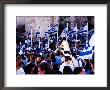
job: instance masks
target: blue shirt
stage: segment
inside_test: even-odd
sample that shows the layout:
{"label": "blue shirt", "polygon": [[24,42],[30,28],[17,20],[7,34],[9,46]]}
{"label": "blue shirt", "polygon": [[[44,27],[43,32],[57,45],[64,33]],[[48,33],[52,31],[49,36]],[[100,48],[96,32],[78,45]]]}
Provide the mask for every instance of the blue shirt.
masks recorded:
{"label": "blue shirt", "polygon": [[55,60],[56,58],[55,64],[61,65],[60,64],[62,63],[61,58],[63,57],[59,56],[55,56]]}

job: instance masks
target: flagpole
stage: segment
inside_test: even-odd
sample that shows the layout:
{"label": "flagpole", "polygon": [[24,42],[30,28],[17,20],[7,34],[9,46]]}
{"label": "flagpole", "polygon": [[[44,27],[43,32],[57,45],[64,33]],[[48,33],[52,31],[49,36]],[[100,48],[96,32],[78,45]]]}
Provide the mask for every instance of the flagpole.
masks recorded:
{"label": "flagpole", "polygon": [[49,41],[49,35],[48,38],[48,49],[49,47],[49,43],[50,39]]}
{"label": "flagpole", "polygon": [[88,21],[87,24],[87,44],[89,42],[88,39]]}
{"label": "flagpole", "polygon": [[39,49],[40,47],[40,36],[39,38]]}
{"label": "flagpole", "polygon": [[[67,23],[67,31],[68,33],[68,21]],[[66,41],[67,39],[67,34],[66,35]]]}
{"label": "flagpole", "polygon": [[32,28],[31,30],[31,48],[32,46]]}
{"label": "flagpole", "polygon": [[[77,39],[77,28],[76,31],[76,39],[75,43],[76,53],[77,55],[77,41],[76,43]],[[76,29],[77,27],[77,22],[76,24]]]}
{"label": "flagpole", "polygon": [[[56,49],[58,46],[58,27],[57,30],[57,40]],[[59,25],[58,24],[58,26],[59,26]]]}

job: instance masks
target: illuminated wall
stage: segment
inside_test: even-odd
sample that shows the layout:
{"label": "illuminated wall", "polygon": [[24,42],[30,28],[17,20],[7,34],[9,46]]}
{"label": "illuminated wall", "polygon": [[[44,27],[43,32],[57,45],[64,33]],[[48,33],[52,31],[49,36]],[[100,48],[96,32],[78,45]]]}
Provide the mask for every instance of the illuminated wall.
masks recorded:
{"label": "illuminated wall", "polygon": [[40,36],[43,37],[45,35],[45,31],[46,32],[50,29],[50,25],[53,24],[53,25],[58,24],[59,17],[57,16],[17,16],[16,19],[16,25],[23,25],[24,23],[25,27],[26,32],[27,31],[31,31],[31,28],[33,32],[33,36],[35,36],[36,32],[40,32]]}

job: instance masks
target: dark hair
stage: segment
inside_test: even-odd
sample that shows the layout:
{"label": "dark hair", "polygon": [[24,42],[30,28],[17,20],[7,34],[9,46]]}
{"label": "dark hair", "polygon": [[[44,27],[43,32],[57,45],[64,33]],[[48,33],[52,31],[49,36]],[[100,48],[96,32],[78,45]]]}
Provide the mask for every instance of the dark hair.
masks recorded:
{"label": "dark hair", "polygon": [[36,65],[33,69],[33,74],[38,74],[38,67]]}
{"label": "dark hair", "polygon": [[82,67],[76,67],[74,70],[73,74],[80,74],[82,70]]}
{"label": "dark hair", "polygon": [[59,56],[61,52],[59,49],[57,52],[57,56]]}
{"label": "dark hair", "polygon": [[17,55],[16,60],[17,65],[21,66],[23,64],[22,59],[19,55],[18,57]]}
{"label": "dark hair", "polygon": [[50,58],[50,54],[47,54],[47,58]]}
{"label": "dark hair", "polygon": [[32,68],[36,67],[35,66],[33,63],[32,63],[28,64],[28,65],[24,67],[24,70],[26,74],[31,74]]}
{"label": "dark hair", "polygon": [[56,61],[55,56],[56,55],[52,54],[51,55],[52,62],[55,62]]}
{"label": "dark hair", "polygon": [[92,69],[91,64],[89,63],[87,63],[84,68],[85,68],[86,73],[87,71]]}
{"label": "dark hair", "polygon": [[58,64],[54,64],[53,67],[53,69],[52,69],[55,75],[56,74],[61,74],[63,73],[59,71],[59,65]]}
{"label": "dark hair", "polygon": [[49,74],[50,72],[50,68],[48,63],[44,62],[42,64],[41,62],[38,66],[41,70],[45,70],[45,74]]}
{"label": "dark hair", "polygon": [[43,56],[41,56],[41,59],[44,60],[46,58]]}
{"label": "dark hair", "polygon": [[54,72],[55,71],[59,71],[59,65],[58,64],[54,64],[53,67]]}
{"label": "dark hair", "polygon": [[64,51],[65,54],[67,54],[67,53],[71,55],[70,51]]}
{"label": "dark hair", "polygon": [[16,58],[16,62],[19,61],[21,61],[21,57],[18,55]]}
{"label": "dark hair", "polygon": [[64,74],[72,74],[72,68],[71,70],[70,66],[64,66],[63,73]]}
{"label": "dark hair", "polygon": [[71,60],[70,56],[65,56],[65,61]]}
{"label": "dark hair", "polygon": [[89,59],[83,59],[87,62],[85,63],[89,63]]}

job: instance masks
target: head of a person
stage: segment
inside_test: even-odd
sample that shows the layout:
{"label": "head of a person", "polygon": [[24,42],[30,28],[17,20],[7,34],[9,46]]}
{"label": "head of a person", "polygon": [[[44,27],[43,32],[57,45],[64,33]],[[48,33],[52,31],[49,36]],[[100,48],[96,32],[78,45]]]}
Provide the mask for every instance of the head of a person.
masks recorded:
{"label": "head of a person", "polygon": [[30,61],[34,61],[34,55],[32,53],[30,56]]}
{"label": "head of a person", "polygon": [[45,60],[45,58],[42,54],[41,59],[41,61]]}
{"label": "head of a person", "polygon": [[61,52],[59,49],[56,54],[58,56],[60,56]]}
{"label": "head of a person", "polygon": [[84,68],[86,72],[88,72],[92,70],[92,69],[91,65],[90,60],[87,59],[87,61],[85,58],[86,64]]}
{"label": "head of a person", "polygon": [[55,62],[55,55],[56,54],[52,53],[50,59],[53,61],[51,62]]}
{"label": "head of a person", "polygon": [[22,61],[21,57],[19,56],[17,56],[16,59],[16,67],[21,67],[23,62]]}
{"label": "head of a person", "polygon": [[64,56],[63,52],[61,50],[60,52],[60,56]]}
{"label": "head of a person", "polygon": [[35,64],[31,63],[27,65],[24,67],[25,74],[26,73],[27,74],[31,74],[33,70],[33,69],[35,66]]}
{"label": "head of a person", "polygon": [[38,69],[37,64],[36,66],[32,68],[31,73],[32,74],[38,74]]}
{"label": "head of a person", "polygon": [[84,63],[89,63],[89,59],[84,59]]}
{"label": "head of a person", "polygon": [[50,54],[47,54],[47,60],[50,60],[51,56]]}
{"label": "head of a person", "polygon": [[38,66],[38,74],[49,74],[50,68],[48,63],[44,62],[42,64],[41,62]]}
{"label": "head of a person", "polygon": [[70,56],[65,56],[65,61],[68,65],[71,61],[71,60]]}
{"label": "head of a person", "polygon": [[42,60],[41,57],[41,55],[37,55],[35,58],[35,62],[38,64],[40,64]]}
{"label": "head of a person", "polygon": [[55,71],[59,71],[59,65],[58,64],[54,64],[53,67],[54,72]]}
{"label": "head of a person", "polygon": [[73,72],[73,74],[85,74],[85,71],[83,67],[76,67]]}
{"label": "head of a person", "polygon": [[70,66],[64,66],[63,73],[64,74],[72,74],[72,68],[71,70]]}

